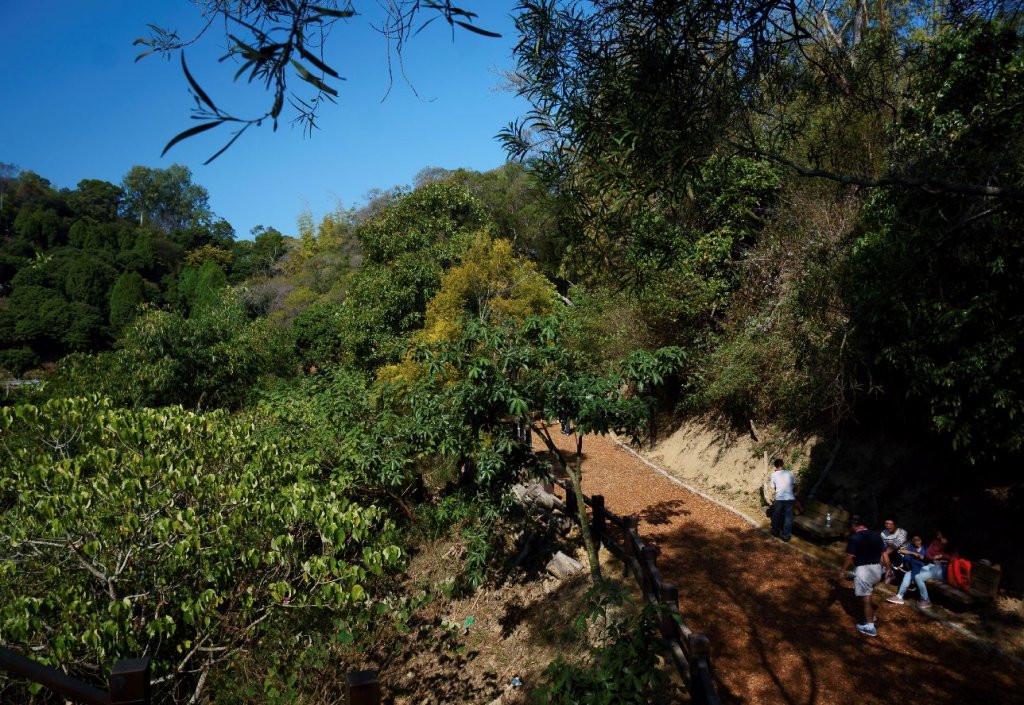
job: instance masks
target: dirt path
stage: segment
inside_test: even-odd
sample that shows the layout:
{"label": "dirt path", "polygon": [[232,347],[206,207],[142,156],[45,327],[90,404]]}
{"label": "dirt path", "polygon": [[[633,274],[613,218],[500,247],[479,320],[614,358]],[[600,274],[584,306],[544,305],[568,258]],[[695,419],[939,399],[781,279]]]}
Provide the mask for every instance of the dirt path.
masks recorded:
{"label": "dirt path", "polygon": [[[639,514],[641,536],[660,548],[659,566],[666,578],[679,586],[681,611],[691,628],[709,634],[722,702],[757,704],[823,705],[910,704],[1024,703],[1024,670],[1007,659],[987,653],[942,624],[924,617],[910,605],[898,606],[883,602],[878,612],[878,638],[860,635],[853,629],[861,614],[849,580],[837,586],[830,581],[837,569],[822,566],[757,529],[733,513],[671,482],[604,437],[590,436],[584,442],[584,490],[588,495],[603,494],[608,508],[619,515]],[[574,438],[554,434],[567,452]]]}

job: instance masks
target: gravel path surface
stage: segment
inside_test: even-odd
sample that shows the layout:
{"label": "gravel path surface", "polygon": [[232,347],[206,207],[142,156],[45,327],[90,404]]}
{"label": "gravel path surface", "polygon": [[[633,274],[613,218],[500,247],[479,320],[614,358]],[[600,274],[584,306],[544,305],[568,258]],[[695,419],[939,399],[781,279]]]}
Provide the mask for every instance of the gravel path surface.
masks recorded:
{"label": "gravel path surface", "polygon": [[[832,582],[837,569],[825,567],[771,537],[735,514],[668,480],[605,437],[589,436],[584,440],[584,492],[605,495],[607,509],[620,515],[639,514],[641,536],[661,549],[658,564],[666,579],[679,585],[681,611],[690,628],[709,634],[721,698],[727,703],[814,705],[916,704],[1024,703],[1024,668],[987,651],[940,623],[922,616],[909,602],[902,606],[888,604],[876,592],[879,637],[857,634],[853,625],[863,617],[850,581]],[[575,451],[575,436],[564,437],[555,430],[556,440],[565,452]]]}

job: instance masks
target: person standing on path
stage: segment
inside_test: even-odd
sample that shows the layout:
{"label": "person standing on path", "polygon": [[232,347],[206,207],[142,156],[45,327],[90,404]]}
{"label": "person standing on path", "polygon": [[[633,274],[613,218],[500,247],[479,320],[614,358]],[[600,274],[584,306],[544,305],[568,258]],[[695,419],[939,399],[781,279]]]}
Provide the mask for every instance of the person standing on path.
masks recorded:
{"label": "person standing on path", "polygon": [[853,532],[848,541],[844,563],[839,572],[839,578],[843,579],[852,565],[854,569],[854,595],[863,599],[864,622],[856,625],[857,631],[868,636],[878,636],[875,624],[875,610],[871,598],[874,586],[880,582],[889,567],[889,559],[881,535],[877,532],[870,530],[859,516],[853,515],[850,520],[850,525]]}
{"label": "person standing on path", "polygon": [[789,543],[791,537],[794,507],[796,500],[796,478],[790,470],[785,469],[782,459],[774,459],[773,464],[775,469],[771,475],[770,481],[774,491],[773,511],[771,521],[771,535]]}

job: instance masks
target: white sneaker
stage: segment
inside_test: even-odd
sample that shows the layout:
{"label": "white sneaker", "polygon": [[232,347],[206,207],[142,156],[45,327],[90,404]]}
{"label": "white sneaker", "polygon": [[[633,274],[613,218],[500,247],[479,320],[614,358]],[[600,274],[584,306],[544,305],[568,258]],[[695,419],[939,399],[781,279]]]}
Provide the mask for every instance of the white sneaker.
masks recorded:
{"label": "white sneaker", "polygon": [[876,628],[874,624],[856,624],[856,630],[861,633],[873,637],[878,635]]}
{"label": "white sneaker", "polygon": [[904,599],[901,595],[897,594],[887,598],[887,602],[895,604],[900,605],[904,604]]}

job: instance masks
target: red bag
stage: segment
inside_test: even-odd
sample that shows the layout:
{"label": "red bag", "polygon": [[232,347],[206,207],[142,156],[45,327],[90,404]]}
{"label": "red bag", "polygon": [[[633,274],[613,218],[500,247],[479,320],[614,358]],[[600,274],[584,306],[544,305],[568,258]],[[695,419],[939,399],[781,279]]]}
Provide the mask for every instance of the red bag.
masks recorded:
{"label": "red bag", "polygon": [[947,573],[947,583],[951,586],[966,592],[970,591],[971,583],[971,572],[972,564],[969,560],[957,557],[953,557],[948,564]]}

